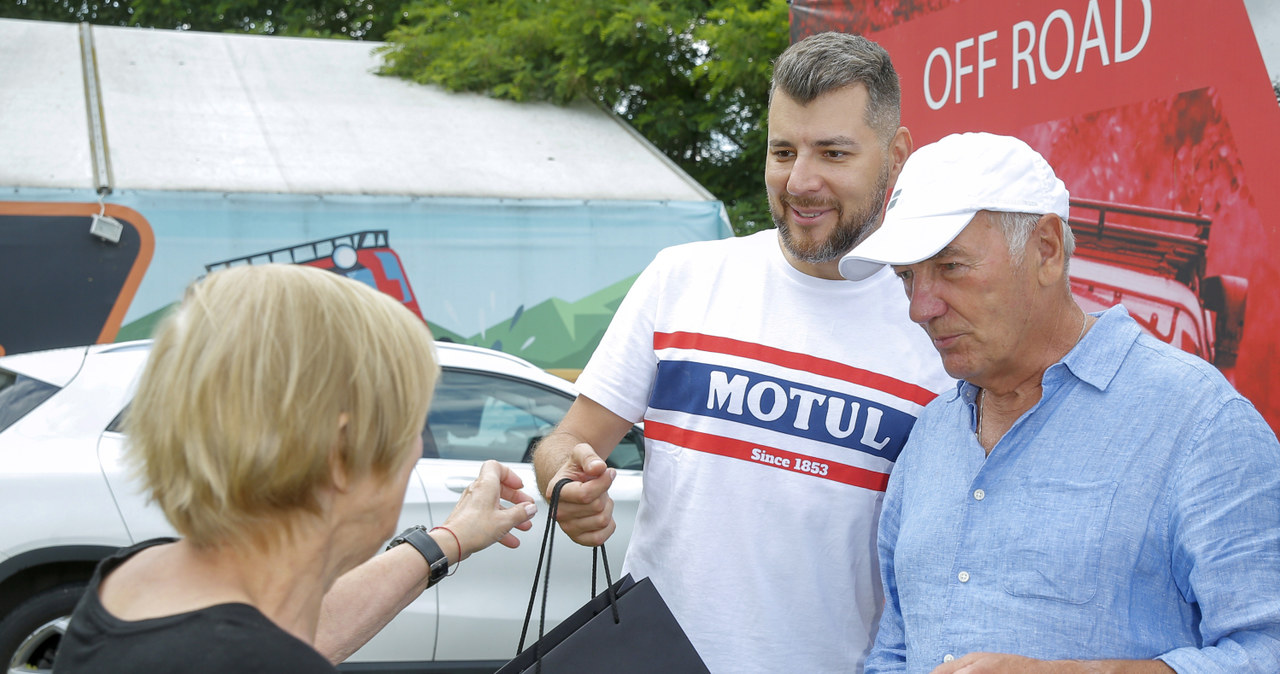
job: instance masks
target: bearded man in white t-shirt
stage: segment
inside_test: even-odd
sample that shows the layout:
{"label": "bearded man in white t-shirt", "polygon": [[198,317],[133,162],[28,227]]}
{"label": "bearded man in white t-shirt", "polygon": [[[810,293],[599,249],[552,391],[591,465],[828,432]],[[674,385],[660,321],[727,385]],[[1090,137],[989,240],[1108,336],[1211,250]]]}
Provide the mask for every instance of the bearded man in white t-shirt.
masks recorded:
{"label": "bearded man in white t-shirt", "polygon": [[565,476],[558,519],[564,531],[582,545],[598,545],[615,531],[608,489],[616,473],[603,460],[635,422],[644,421],[646,441],[644,487],[624,571],[652,580],[712,672],[860,672],[883,605],[876,555],[876,524],[888,474],[922,406],[952,384],[925,334],[908,321],[902,285],[887,268],[859,283],[844,281],[837,270],[840,257],[879,225],[887,194],[912,148],[910,133],[899,123],[900,83],[886,51],[862,37],[825,32],[792,45],[774,62],[765,175],[775,229],[740,238],[683,245],[664,250],[637,279],[577,383],[581,394],[557,429],[541,442],[534,459],[543,495]]}

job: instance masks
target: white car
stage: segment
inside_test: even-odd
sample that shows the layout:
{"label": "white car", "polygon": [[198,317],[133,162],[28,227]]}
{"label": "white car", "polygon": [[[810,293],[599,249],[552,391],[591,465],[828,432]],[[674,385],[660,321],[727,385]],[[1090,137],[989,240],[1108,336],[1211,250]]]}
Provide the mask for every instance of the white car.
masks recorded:
{"label": "white car", "polygon": [[[122,546],[174,533],[157,506],[147,503],[119,462],[125,438],[117,429],[151,345],[149,341],[72,348],[0,357],[0,590],[0,660],[10,672],[48,671],[66,622],[97,561]],[[454,576],[429,589],[341,667],[353,671],[492,671],[514,655],[530,594],[546,514],[528,459],[533,444],[559,421],[576,395],[571,384],[518,358],[496,351],[441,342],[437,346],[443,371],[424,432],[424,454],[408,487],[399,527],[440,524],[485,459],[497,459],[514,468],[541,507],[531,532],[517,532],[522,544],[514,551],[497,545],[464,561]],[[607,545],[615,578],[620,570],[640,494],[643,441],[639,426],[614,451],[608,463],[620,470],[611,491],[618,528]],[[558,533],[548,608],[548,629],[590,598],[591,552]]]}

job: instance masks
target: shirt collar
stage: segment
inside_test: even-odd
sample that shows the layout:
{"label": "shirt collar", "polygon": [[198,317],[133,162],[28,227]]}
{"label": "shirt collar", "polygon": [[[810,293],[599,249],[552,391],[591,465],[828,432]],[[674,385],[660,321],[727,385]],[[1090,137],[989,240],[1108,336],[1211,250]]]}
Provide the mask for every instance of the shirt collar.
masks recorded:
{"label": "shirt collar", "polygon": [[1071,373],[1081,380],[1100,390],[1106,390],[1124,362],[1125,357],[1141,333],[1141,328],[1129,315],[1124,305],[1117,305],[1104,311],[1092,314],[1099,319],[1075,347],[1060,361]]}
{"label": "shirt collar", "polygon": [[[1057,376],[1055,372],[1063,366],[1074,376],[1100,390],[1106,389],[1122,365],[1125,356],[1141,333],[1141,329],[1121,304],[1093,314],[1099,319],[1075,347],[1058,362],[1046,370],[1045,379]],[[962,398],[972,404],[980,388],[964,380],[957,380],[955,390],[948,401]]]}

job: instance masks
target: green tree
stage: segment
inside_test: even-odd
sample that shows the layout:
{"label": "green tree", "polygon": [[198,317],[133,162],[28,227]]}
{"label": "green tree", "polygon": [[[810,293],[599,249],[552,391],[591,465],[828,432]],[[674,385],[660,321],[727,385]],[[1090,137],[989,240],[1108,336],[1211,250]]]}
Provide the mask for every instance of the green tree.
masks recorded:
{"label": "green tree", "polygon": [[202,2],[182,0],[0,0],[0,18],[10,18],[81,22],[103,25],[320,37],[345,37],[357,39],[379,39],[402,17],[401,0],[217,0]]}
{"label": "green tree", "polygon": [[481,92],[500,98],[567,103],[585,97],[615,112],[726,204],[737,234],[771,226],[761,172],[766,149],[765,118],[771,59],[788,45],[788,6],[785,0],[584,0],[572,2],[544,0],[416,0],[405,6],[407,18],[388,34],[384,72],[453,90]]}

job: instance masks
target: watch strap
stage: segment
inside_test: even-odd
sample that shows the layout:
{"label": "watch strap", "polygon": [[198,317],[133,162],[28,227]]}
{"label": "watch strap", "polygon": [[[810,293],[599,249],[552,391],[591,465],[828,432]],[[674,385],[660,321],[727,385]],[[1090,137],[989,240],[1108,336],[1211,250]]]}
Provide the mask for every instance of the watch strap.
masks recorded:
{"label": "watch strap", "polygon": [[428,588],[434,585],[447,574],[449,565],[448,558],[442,549],[429,534],[427,528],[421,525],[416,525],[406,530],[391,540],[387,547],[387,551],[401,543],[408,543],[422,555],[429,565]]}

